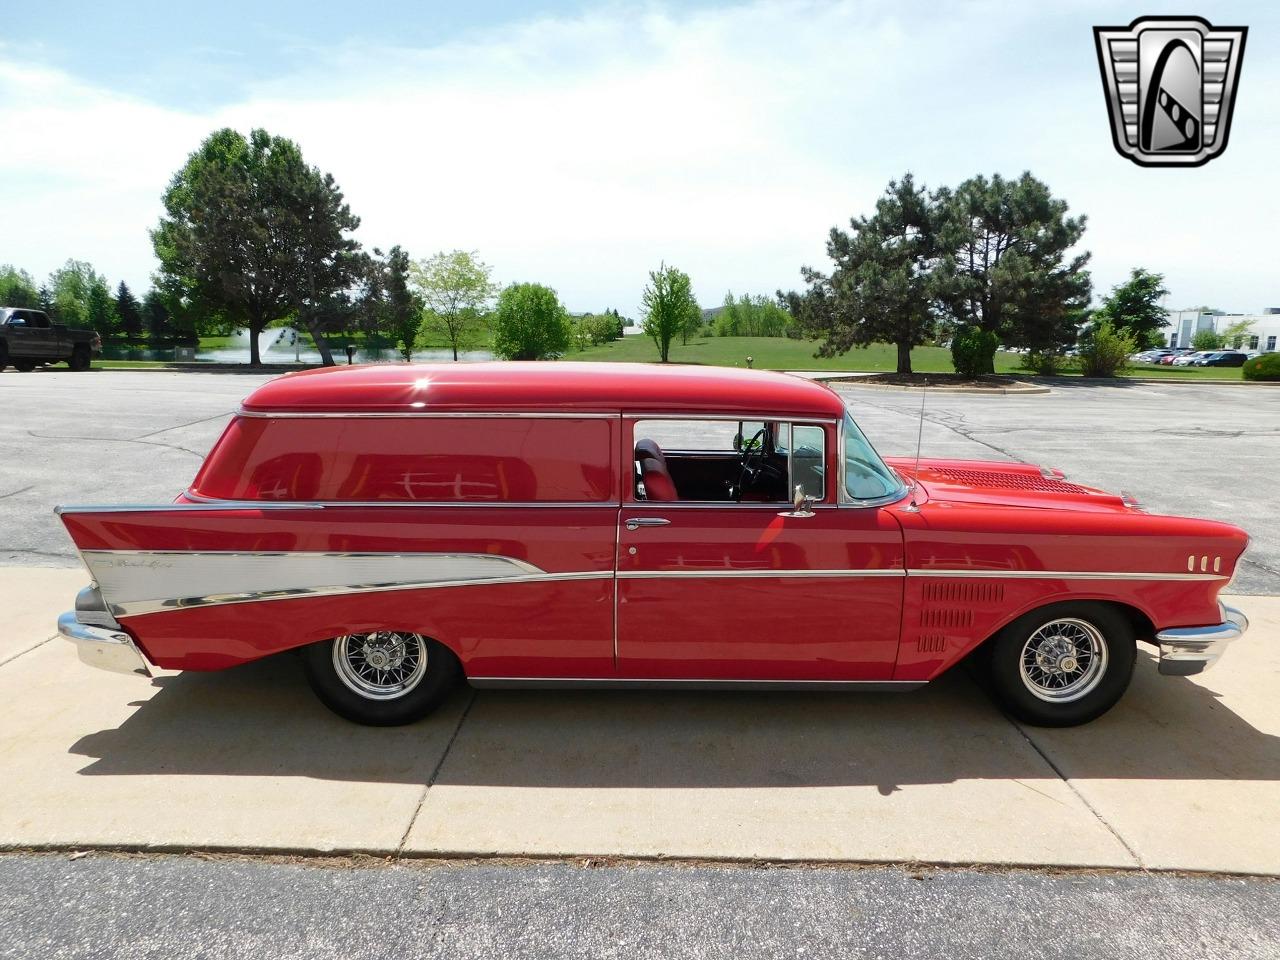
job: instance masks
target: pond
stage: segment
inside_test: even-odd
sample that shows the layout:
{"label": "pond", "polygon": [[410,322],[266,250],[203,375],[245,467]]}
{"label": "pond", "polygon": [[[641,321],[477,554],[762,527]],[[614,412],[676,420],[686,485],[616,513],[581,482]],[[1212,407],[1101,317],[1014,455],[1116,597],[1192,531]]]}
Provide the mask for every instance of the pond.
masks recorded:
{"label": "pond", "polygon": [[[320,364],[321,358],[308,333],[289,327],[268,329],[259,335],[259,349],[262,362],[270,364]],[[236,331],[229,346],[210,349],[197,348],[195,362],[226,363],[248,363],[250,359],[249,339],[246,331]],[[157,349],[114,344],[108,344],[103,347],[101,358],[112,360],[138,360],[170,362],[176,358],[173,347]],[[354,354],[354,362],[394,362],[400,359],[398,351],[389,347],[370,346],[359,349]],[[414,362],[453,361],[452,350],[434,348],[417,350],[413,354]],[[486,349],[460,352],[459,361],[470,362],[493,360],[495,355]],[[346,363],[345,342],[336,336],[330,340],[334,360],[339,363]]]}

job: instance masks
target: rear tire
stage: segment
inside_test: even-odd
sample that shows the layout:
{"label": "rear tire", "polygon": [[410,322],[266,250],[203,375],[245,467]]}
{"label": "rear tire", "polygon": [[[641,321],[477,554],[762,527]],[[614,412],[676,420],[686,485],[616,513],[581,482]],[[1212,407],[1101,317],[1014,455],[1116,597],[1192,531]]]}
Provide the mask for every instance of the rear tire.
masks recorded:
{"label": "rear tire", "polygon": [[91,354],[88,344],[76,344],[68,361],[68,366],[71,371],[84,371],[89,369],[91,364]]}
{"label": "rear tire", "polygon": [[19,358],[12,360],[12,364],[17,371],[22,372],[29,372],[35,369],[36,364],[35,360]]}
{"label": "rear tire", "polygon": [[400,631],[379,631],[374,633],[346,635],[311,644],[302,650],[307,677],[318,698],[335,713],[353,722],[374,726],[395,726],[413,723],[428,715],[443,701],[461,674],[458,660],[447,647],[427,637]]}
{"label": "rear tire", "polygon": [[1029,724],[1050,727],[1074,726],[1094,720],[1115,705],[1129,685],[1136,658],[1136,645],[1132,626],[1123,614],[1107,604],[1095,602],[1066,602],[1034,610],[1010,624],[992,641],[988,671],[992,693],[1008,713]]}
{"label": "rear tire", "polygon": [[8,364],[8,350],[7,343],[0,341],[0,372],[3,372]]}

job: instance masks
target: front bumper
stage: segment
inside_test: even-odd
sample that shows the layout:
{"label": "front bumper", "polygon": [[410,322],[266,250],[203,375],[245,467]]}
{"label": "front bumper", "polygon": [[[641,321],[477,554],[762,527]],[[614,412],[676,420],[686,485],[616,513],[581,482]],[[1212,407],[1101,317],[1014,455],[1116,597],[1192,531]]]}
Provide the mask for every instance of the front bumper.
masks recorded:
{"label": "front bumper", "polygon": [[65,638],[75,643],[80,660],[87,664],[113,672],[151,677],[152,673],[138,648],[130,636],[122,630],[86,624],[79,620],[75,611],[67,611],[58,618],[58,632]]}
{"label": "front bumper", "polygon": [[1249,624],[1245,615],[1237,609],[1222,604],[1223,623],[1211,626],[1172,628],[1157,632],[1156,637],[1160,649],[1159,672],[1164,675],[1185,676],[1200,673],[1219,658],[1229,643],[1239,638],[1248,628]]}

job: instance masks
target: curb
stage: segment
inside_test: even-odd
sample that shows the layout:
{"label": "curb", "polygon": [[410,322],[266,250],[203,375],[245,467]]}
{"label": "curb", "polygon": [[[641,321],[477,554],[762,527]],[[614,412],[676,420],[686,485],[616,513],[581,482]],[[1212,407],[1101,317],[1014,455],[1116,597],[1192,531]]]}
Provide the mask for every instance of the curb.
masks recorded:
{"label": "curb", "polygon": [[967,394],[993,396],[1045,395],[1053,392],[1049,386],[1027,384],[1018,386],[991,387],[943,386],[909,385],[874,383],[868,383],[858,378],[831,378],[820,381],[824,383],[838,383],[855,386],[864,389],[891,391],[916,392],[925,388],[931,393],[956,394]]}

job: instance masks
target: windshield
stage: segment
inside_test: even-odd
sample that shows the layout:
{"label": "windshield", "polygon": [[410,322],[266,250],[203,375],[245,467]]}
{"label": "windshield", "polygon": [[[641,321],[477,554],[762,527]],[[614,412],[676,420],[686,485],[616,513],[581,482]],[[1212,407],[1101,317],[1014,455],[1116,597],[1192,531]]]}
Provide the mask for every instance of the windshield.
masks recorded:
{"label": "windshield", "polygon": [[846,410],[843,422],[844,440],[844,484],[848,497],[855,500],[874,500],[904,494],[906,488],[898,476],[884,463]]}

